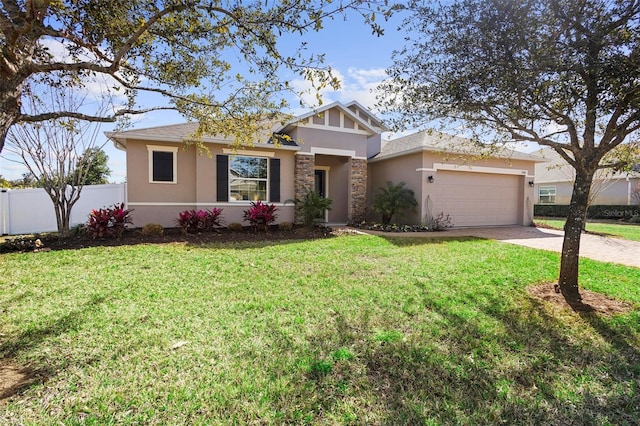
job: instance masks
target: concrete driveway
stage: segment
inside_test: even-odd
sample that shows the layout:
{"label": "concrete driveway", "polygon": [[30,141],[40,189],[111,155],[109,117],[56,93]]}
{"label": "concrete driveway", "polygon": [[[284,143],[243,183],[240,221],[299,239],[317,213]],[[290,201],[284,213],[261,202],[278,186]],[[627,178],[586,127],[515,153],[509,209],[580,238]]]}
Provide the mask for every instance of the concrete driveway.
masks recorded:
{"label": "concrete driveway", "polygon": [[[538,249],[561,252],[564,232],[559,230],[532,227],[514,226],[512,227],[468,228],[451,229],[440,233],[432,233],[428,232],[403,234],[399,233],[383,233],[366,231],[374,234],[391,236],[432,237],[445,237],[470,236],[489,239]],[[580,255],[586,258],[640,268],[640,242],[583,233],[581,241]]]}

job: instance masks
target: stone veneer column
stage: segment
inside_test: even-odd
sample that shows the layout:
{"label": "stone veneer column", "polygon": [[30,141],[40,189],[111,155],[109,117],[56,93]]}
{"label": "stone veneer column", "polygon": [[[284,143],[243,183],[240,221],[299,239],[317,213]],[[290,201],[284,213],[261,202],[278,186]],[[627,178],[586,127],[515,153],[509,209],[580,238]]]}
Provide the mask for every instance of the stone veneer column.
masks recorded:
{"label": "stone veneer column", "polygon": [[366,211],[366,197],[367,175],[367,163],[366,159],[357,159],[351,158],[351,186],[350,190],[351,196],[351,208],[349,214],[349,220],[353,220],[355,218],[362,217]]}
{"label": "stone veneer column", "polygon": [[[315,155],[303,155],[297,154],[295,157],[295,183],[294,181],[295,195],[295,199],[302,199],[308,191],[314,190],[315,186],[315,174],[314,170],[315,166]],[[296,210],[295,215],[295,223],[303,223],[302,213]]]}

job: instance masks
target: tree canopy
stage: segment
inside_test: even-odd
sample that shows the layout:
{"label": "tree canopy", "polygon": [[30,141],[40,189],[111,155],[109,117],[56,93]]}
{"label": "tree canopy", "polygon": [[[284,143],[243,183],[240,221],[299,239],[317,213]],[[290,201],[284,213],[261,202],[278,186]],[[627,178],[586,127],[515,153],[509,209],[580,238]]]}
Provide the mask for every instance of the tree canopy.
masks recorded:
{"label": "tree canopy", "polygon": [[109,158],[103,149],[99,147],[90,147],[85,149],[78,161],[73,178],[70,180],[69,184],[90,185],[94,185],[107,184],[111,171],[108,166],[108,158]]}
{"label": "tree canopy", "polygon": [[[312,79],[320,86],[337,84],[337,80],[320,67],[322,55],[306,55],[304,46],[288,51],[277,42],[283,35],[298,34],[320,29],[323,21],[351,11],[362,16],[375,32],[382,33],[375,21],[376,12],[389,13],[373,2],[355,0],[334,3],[330,0],[285,0],[276,2],[229,0],[132,0],[124,2],[116,0],[84,0],[79,2],[66,0],[3,0],[0,4],[0,153],[9,129],[16,123],[32,123],[53,119],[68,118],[104,122],[112,122],[153,110],[172,109],[201,124],[196,136],[205,133],[237,137],[239,144],[250,143],[264,121],[277,119],[284,105],[282,92],[291,90],[281,73],[284,68]],[[102,85],[98,95],[111,101],[111,108],[101,114],[90,109],[33,111],[25,107],[25,98],[37,99],[42,90],[54,91],[66,87],[89,90],[94,83]],[[138,95],[143,92],[161,96],[148,104],[140,103]]]}
{"label": "tree canopy", "polygon": [[531,142],[552,148],[576,170],[576,177],[570,211],[566,224],[559,283],[566,300],[580,301],[577,282],[579,243],[592,181],[597,169],[609,167],[624,169],[637,154],[632,145],[640,125],[640,2],[617,0],[461,0],[442,4],[413,0],[405,6],[412,12],[402,25],[407,33],[406,47],[394,53],[394,64],[389,70],[391,78],[382,88],[381,102],[388,111],[398,113],[396,124],[420,126],[433,119],[442,119],[480,135],[491,135],[493,142]]}

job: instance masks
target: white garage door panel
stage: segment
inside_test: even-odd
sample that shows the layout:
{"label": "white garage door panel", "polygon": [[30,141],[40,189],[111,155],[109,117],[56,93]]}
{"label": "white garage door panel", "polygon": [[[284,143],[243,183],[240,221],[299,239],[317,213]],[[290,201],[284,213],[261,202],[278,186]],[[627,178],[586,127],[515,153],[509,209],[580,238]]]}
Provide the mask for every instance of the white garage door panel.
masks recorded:
{"label": "white garage door panel", "polygon": [[518,223],[518,215],[520,176],[450,171],[437,171],[437,188],[433,211],[436,216],[441,212],[451,215],[454,226],[475,226],[514,225]]}

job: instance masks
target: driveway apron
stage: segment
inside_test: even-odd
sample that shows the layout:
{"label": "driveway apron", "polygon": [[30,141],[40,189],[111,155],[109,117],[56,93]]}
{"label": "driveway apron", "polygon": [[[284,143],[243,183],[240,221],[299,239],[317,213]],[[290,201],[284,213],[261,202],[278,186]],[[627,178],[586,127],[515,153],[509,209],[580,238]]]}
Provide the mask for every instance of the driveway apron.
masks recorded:
{"label": "driveway apron", "polygon": [[[438,233],[423,232],[417,233],[387,233],[372,231],[365,232],[378,235],[399,237],[403,236],[432,238],[437,237],[460,237],[467,236],[497,240],[501,242],[561,253],[562,248],[564,232],[559,230],[531,227],[514,226],[512,227],[470,228],[457,228]],[[581,240],[580,255],[586,258],[640,268],[640,242],[632,241],[586,233],[582,234]]]}

